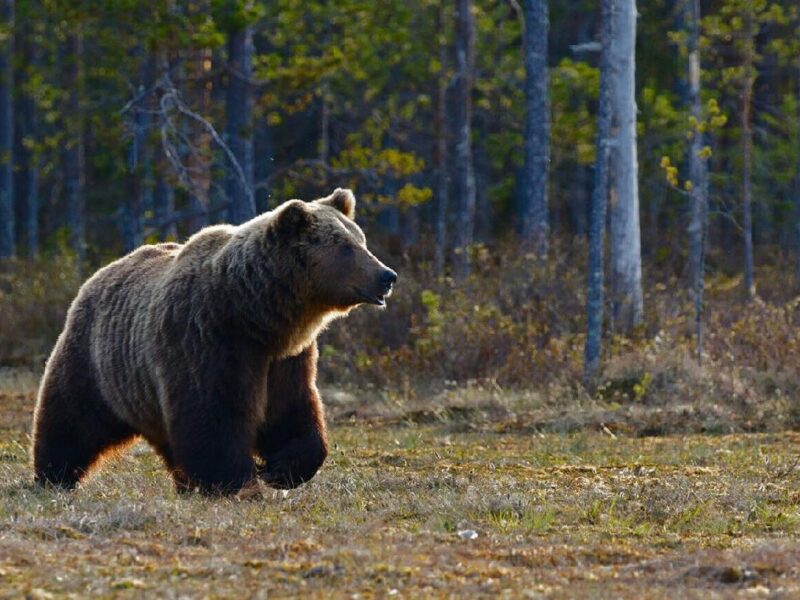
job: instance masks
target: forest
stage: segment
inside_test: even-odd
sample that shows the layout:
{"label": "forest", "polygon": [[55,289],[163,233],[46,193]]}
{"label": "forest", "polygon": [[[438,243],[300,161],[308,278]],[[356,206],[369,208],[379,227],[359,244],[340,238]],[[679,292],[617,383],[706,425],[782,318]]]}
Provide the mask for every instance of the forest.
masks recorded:
{"label": "forest", "polygon": [[[800,3],[783,0],[413,0],[164,0],[0,0],[0,590],[40,597],[65,594],[140,595],[169,588],[196,597],[271,594],[488,595],[534,591],[537,597],[670,597],[674,594],[800,593],[800,561],[792,542],[800,531],[798,443],[800,405]],[[360,308],[320,336],[319,378],[336,451],[316,479],[288,495],[266,491],[263,504],[176,497],[155,455],[140,443],[72,496],[34,487],[27,470],[31,415],[42,370],[80,284],[97,269],[145,244],[185,240],[208,224],[241,224],[294,198],[312,201],[340,187],[355,191],[358,220],[375,255],[400,274],[386,310]]]}

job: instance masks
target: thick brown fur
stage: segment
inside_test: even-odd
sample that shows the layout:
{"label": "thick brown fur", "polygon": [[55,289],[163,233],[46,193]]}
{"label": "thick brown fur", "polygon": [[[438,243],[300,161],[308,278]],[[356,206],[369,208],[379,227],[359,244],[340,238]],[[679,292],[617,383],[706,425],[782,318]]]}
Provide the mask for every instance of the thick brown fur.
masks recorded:
{"label": "thick brown fur", "polygon": [[353,221],[355,201],[351,191],[337,189],[331,196],[309,203],[293,200],[240,226],[212,226],[199,231],[184,244],[147,245],[98,271],[81,288],[68,313],[66,324],[48,361],[34,414],[32,456],[36,481],[73,488],[104,453],[142,435],[164,459],[180,489],[194,489],[214,493],[235,493],[258,475],[274,487],[291,488],[312,478],[327,456],[328,446],[323,407],[316,385],[317,334],[331,320],[364,303],[382,304],[397,276],[367,250],[363,233]]}

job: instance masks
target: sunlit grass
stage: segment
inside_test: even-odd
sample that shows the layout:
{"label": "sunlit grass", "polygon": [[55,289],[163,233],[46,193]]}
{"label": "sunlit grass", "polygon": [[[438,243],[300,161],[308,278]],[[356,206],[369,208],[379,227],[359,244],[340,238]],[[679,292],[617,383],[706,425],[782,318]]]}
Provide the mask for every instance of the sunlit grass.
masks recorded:
{"label": "sunlit grass", "polygon": [[311,483],[287,493],[269,491],[261,498],[249,501],[177,495],[161,462],[143,442],[109,460],[73,494],[41,489],[32,485],[27,453],[29,422],[33,396],[29,382],[0,395],[3,419],[0,443],[0,595],[137,595],[170,592],[191,597],[268,595],[350,596],[354,594],[417,596],[523,594],[526,590],[557,597],[590,597],[605,593],[621,597],[674,597],[676,593],[731,592],[759,587],[800,594],[800,551],[795,543],[800,529],[800,476],[797,459],[800,435],[794,433],[720,436],[697,435],[635,438],[598,431],[566,433],[495,433],[491,423],[469,432],[445,419],[424,425],[408,420],[347,420],[331,427],[333,450],[329,461]]}

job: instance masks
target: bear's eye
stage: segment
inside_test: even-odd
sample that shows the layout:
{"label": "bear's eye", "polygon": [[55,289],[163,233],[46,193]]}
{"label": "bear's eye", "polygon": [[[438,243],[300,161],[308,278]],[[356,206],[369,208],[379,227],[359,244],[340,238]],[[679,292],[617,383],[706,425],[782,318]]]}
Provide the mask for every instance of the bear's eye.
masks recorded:
{"label": "bear's eye", "polygon": [[339,247],[339,251],[340,255],[345,257],[350,256],[354,253],[354,248],[351,244],[347,243],[349,244],[344,244]]}

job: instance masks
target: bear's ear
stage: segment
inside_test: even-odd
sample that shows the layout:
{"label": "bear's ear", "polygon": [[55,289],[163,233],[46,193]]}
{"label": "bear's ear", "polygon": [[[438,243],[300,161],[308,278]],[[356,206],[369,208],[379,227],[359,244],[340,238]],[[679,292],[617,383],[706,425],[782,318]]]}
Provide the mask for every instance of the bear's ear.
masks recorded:
{"label": "bear's ear", "polygon": [[305,202],[301,200],[291,200],[286,202],[276,210],[274,223],[277,231],[283,236],[290,237],[295,235],[307,228],[311,221],[311,216],[310,211]]}
{"label": "bear's ear", "polygon": [[355,215],[355,209],[356,201],[353,193],[350,189],[338,188],[329,196],[315,201],[320,204],[331,206],[337,209],[349,219],[354,219]]}

